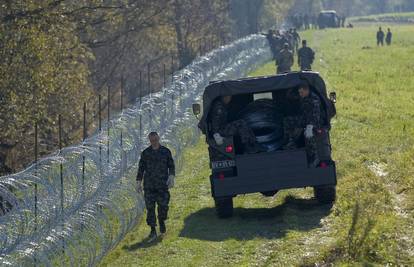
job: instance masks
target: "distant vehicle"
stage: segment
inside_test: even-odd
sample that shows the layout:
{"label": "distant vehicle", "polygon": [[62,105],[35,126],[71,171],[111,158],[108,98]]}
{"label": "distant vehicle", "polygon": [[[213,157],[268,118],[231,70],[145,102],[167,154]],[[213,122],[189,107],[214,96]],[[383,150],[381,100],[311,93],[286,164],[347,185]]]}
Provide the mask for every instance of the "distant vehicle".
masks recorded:
{"label": "distant vehicle", "polygon": [[318,22],[317,20],[320,29],[329,28],[336,28],[340,27],[340,22],[339,17],[336,12],[337,11],[331,10],[327,10],[325,11],[321,11],[318,17]]}
{"label": "distant vehicle", "polygon": [[[336,195],[336,166],[331,157],[331,147],[329,133],[331,127],[330,120],[336,113],[335,109],[336,95],[333,91],[328,98],[324,81],[316,72],[298,72],[273,76],[213,82],[206,88],[203,97],[203,113],[199,123],[199,127],[205,135],[210,157],[210,167],[212,171],[210,178],[212,194],[215,201],[217,215],[221,218],[231,217],[233,213],[233,198],[238,195],[252,193],[261,193],[266,196],[273,196],[281,189],[313,187],[315,196],[320,203],[334,203]],[[285,149],[282,143],[284,139],[283,116],[301,116],[300,99],[296,97],[293,103],[288,97],[289,93],[298,88],[305,80],[309,83],[312,92],[319,96],[326,116],[326,120],[316,137],[319,158],[322,162],[317,168],[309,166],[305,149],[304,133],[300,133],[295,148]],[[229,117],[233,120],[247,118],[258,142],[268,149],[264,152],[253,154],[243,153],[240,139],[236,136],[226,137],[223,145],[216,145],[211,130],[210,110],[214,101],[219,97],[232,95],[232,100],[229,105]],[[196,116],[201,115],[201,104],[193,104],[193,111]],[[267,109],[271,104],[271,108],[262,113],[260,109]]]}

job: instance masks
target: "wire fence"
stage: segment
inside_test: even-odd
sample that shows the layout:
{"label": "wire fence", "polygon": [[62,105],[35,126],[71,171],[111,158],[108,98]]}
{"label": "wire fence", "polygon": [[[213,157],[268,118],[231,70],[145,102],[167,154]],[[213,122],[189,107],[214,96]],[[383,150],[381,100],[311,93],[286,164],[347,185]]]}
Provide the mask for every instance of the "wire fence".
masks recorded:
{"label": "wire fence", "polygon": [[[0,217],[0,264],[7,266],[94,266],[132,230],[141,220],[144,208],[143,196],[134,190],[135,177],[140,153],[147,145],[146,135],[151,131],[159,131],[163,144],[171,149],[178,169],[182,167],[182,150],[199,139],[196,119],[191,113],[192,103],[200,101],[204,89],[211,80],[228,79],[242,77],[258,66],[269,60],[271,56],[266,39],[258,35],[253,35],[216,49],[203,56],[198,57],[193,63],[175,74],[169,83],[165,80],[163,89],[138,99],[136,104],[124,110],[103,124],[99,119],[99,126],[96,132],[87,139],[84,131],[84,141],[79,145],[59,149],[56,153],[41,159],[24,171],[11,175],[0,177],[0,198],[4,215]],[[59,122],[59,136],[61,141],[62,128]]]}

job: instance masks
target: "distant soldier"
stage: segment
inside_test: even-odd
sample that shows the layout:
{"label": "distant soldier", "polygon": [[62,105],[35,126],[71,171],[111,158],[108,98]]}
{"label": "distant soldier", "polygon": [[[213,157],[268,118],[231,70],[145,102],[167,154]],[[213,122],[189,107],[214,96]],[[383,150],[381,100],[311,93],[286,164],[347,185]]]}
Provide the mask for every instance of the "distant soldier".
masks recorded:
{"label": "distant soldier", "polygon": [[289,38],[291,37],[285,32],[281,35],[281,48],[283,49],[285,44],[286,44],[287,42],[289,49],[293,49],[292,48]]}
{"label": "distant soldier", "polygon": [[273,55],[274,60],[275,59],[277,55],[278,51],[276,43],[276,37],[273,30],[269,30],[267,34],[263,34],[266,38],[267,39],[271,50]]}
{"label": "distant soldier", "polygon": [[304,132],[306,149],[308,160],[309,165],[312,167],[316,167],[319,165],[320,161],[318,154],[315,133],[321,129],[323,121],[322,114],[323,114],[321,102],[318,96],[312,92],[311,92],[308,84],[306,82],[300,86],[298,91],[301,99],[302,125],[304,128]]}
{"label": "distant soldier", "polygon": [[314,51],[309,47],[307,46],[307,42],[308,41],[304,40],[302,42],[302,48],[299,49],[298,54],[298,65],[299,65],[301,70],[304,71],[310,70],[312,69],[311,65],[312,65],[314,61],[315,55]]}
{"label": "distant soldier", "polygon": [[280,51],[282,50],[284,45],[287,41],[286,37],[279,32],[281,31],[277,31],[275,39],[275,43],[276,57],[274,58],[276,61],[279,56]]}
{"label": "distant soldier", "polygon": [[305,14],[303,18],[303,21],[305,30],[306,30],[310,29],[309,24],[310,23],[309,19],[309,15],[307,14]]}
{"label": "distant soldier", "polygon": [[255,153],[260,152],[260,148],[258,147],[254,133],[244,120],[238,120],[229,122],[229,115],[228,113],[229,105],[232,100],[232,96],[223,96],[213,102],[210,116],[211,130],[216,144],[220,146],[224,144],[224,137],[239,136],[244,147],[244,151],[247,153]]}
{"label": "distant soldier", "polygon": [[377,46],[381,46],[379,45],[383,46],[384,44],[384,39],[385,35],[384,32],[383,32],[381,27],[380,26],[376,36],[377,38]]}
{"label": "distant soldier", "polygon": [[296,52],[298,51],[299,47],[299,45],[301,38],[299,34],[296,29],[295,27],[292,32],[293,39],[294,43],[294,48]]}
{"label": "distant soldier", "polygon": [[392,39],[392,33],[389,27],[387,32],[386,39],[386,43],[388,46],[391,45]]}
{"label": "distant soldier", "polygon": [[313,29],[317,29],[318,28],[317,21],[317,16],[315,15],[314,14],[311,18],[312,23],[312,27]]}
{"label": "distant soldier", "polygon": [[156,213],[155,215],[156,203],[158,206],[158,220],[161,234],[165,234],[166,230],[165,221],[167,218],[169,207],[170,196],[169,189],[173,187],[175,182],[175,167],[171,152],[168,148],[160,145],[160,138],[156,132],[152,132],[148,135],[151,145],[142,152],[139,164],[139,168],[136,180],[137,180],[137,186],[136,190],[141,193],[142,189],[142,182],[143,180],[144,195],[147,212],[147,224],[152,228],[147,242],[152,242],[157,238],[156,225]]}
{"label": "distant soldier", "polygon": [[277,74],[286,73],[291,72],[291,68],[293,65],[294,59],[293,54],[291,50],[289,50],[289,44],[285,42],[284,47],[279,53],[278,57],[276,61],[277,69]]}
{"label": "distant soldier", "polygon": [[304,18],[302,14],[298,14],[298,23],[299,27],[297,28],[301,29],[304,29]]}
{"label": "distant soldier", "polygon": [[289,29],[289,31],[285,32],[285,36],[288,44],[289,44],[289,48],[293,53],[294,55],[296,51],[295,50],[295,42],[293,34],[293,29]]}

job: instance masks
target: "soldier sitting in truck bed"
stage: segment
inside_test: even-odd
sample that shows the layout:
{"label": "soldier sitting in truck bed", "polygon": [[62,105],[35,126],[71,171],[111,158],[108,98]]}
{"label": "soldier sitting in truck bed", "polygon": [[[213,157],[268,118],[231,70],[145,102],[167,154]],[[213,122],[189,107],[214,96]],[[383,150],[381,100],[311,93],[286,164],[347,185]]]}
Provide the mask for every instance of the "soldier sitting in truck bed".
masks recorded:
{"label": "soldier sitting in truck bed", "polygon": [[307,83],[303,83],[297,90],[289,90],[287,94],[287,100],[296,100],[300,97],[300,115],[285,117],[284,124],[286,139],[288,142],[284,149],[295,149],[297,146],[297,142],[301,134],[304,133],[306,150],[310,167],[316,167],[319,165],[320,161],[318,153],[315,133],[316,135],[321,128],[324,121],[320,98],[316,94],[310,91],[309,85]]}
{"label": "soldier sitting in truck bed", "polygon": [[306,150],[309,162],[311,167],[316,167],[319,165],[320,161],[317,148],[316,138],[315,134],[319,133],[321,129],[324,119],[322,116],[323,113],[321,109],[321,101],[317,95],[310,91],[309,85],[305,83],[300,86],[298,91],[301,98],[301,107],[302,115],[304,130]]}
{"label": "soldier sitting in truck bed", "polygon": [[238,120],[230,122],[228,120],[229,115],[228,112],[228,107],[232,99],[232,96],[224,96],[215,100],[212,106],[210,118],[211,122],[211,131],[213,134],[214,139],[217,145],[222,145],[224,141],[224,137],[235,136],[239,136],[241,140],[243,146],[243,150],[247,153],[256,153],[260,152],[260,148],[256,142],[255,136],[252,130],[249,128],[244,120]]}

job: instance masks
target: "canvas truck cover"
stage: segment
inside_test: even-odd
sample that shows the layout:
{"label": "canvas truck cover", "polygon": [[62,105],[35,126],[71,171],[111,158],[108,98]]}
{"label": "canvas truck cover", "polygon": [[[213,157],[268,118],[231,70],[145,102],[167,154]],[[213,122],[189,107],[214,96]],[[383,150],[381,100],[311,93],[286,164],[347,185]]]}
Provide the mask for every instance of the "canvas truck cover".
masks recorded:
{"label": "canvas truck cover", "polygon": [[314,72],[294,72],[292,73],[282,74],[274,76],[265,77],[247,78],[237,80],[233,80],[213,82],[205,89],[203,97],[203,115],[201,118],[198,126],[204,134],[207,134],[208,124],[208,117],[213,101],[219,97],[223,96],[256,93],[271,92],[279,90],[284,90],[297,87],[307,81],[315,94],[319,95],[327,113],[328,123],[336,114],[334,105],[328,97],[325,83],[318,73]]}

